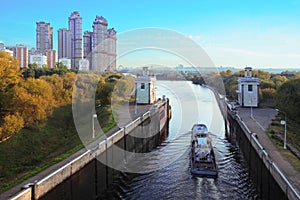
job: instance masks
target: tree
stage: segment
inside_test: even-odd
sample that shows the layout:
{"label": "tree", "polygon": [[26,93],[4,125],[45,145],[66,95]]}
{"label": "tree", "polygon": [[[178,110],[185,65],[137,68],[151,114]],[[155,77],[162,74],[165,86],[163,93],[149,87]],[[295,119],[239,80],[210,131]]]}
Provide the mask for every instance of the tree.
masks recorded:
{"label": "tree", "polygon": [[22,129],[24,125],[24,121],[22,117],[21,117],[19,113],[14,113],[16,114],[10,114],[5,116],[3,120],[4,122],[2,126],[0,128],[0,141],[2,141],[4,139],[9,137],[18,132]]}
{"label": "tree", "polygon": [[292,79],[286,82],[280,86],[276,93],[276,101],[277,105],[279,108],[287,113],[287,116],[292,119],[292,118],[299,122],[300,122],[300,78],[296,79]]}
{"label": "tree", "polygon": [[24,120],[24,125],[28,127],[31,126],[37,126],[42,121],[46,119],[48,115],[52,114],[53,109],[55,104],[54,103],[53,95],[51,86],[44,80],[40,79],[28,78],[27,80],[22,82],[19,87],[15,87],[14,94],[15,94],[12,100],[14,107],[14,111],[19,113]]}
{"label": "tree", "polygon": [[18,60],[15,58],[10,56],[8,53],[0,51],[0,102],[0,112],[4,110],[10,109],[9,108],[9,104],[10,100],[12,97],[13,93],[13,89],[16,85],[20,83],[21,79],[21,73]]}

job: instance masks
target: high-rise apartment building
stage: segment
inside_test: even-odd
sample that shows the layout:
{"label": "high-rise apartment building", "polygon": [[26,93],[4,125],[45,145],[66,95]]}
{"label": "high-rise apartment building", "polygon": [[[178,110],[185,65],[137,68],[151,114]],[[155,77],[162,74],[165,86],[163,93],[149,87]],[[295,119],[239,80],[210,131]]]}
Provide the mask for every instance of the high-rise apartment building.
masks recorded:
{"label": "high-rise apartment building", "polygon": [[84,38],[83,44],[84,42],[84,59],[87,55],[88,56],[89,53],[91,53],[93,46],[93,32],[87,31],[85,31],[84,33],[83,40]]}
{"label": "high-rise apartment building", "polygon": [[78,11],[74,11],[69,18],[68,22],[69,26],[69,30],[71,31],[71,64],[72,68],[78,68],[79,66],[79,62],[82,58],[82,17],[81,19],[80,14]]}
{"label": "high-rise apartment building", "polygon": [[89,61],[89,69],[92,69],[92,57],[93,41],[93,32],[87,31],[84,32],[83,40],[84,48],[84,52],[83,57]]}
{"label": "high-rise apartment building", "polygon": [[67,28],[62,28],[58,30],[58,59],[62,58],[66,58],[71,59],[72,55],[71,54],[71,41],[72,33],[71,31],[66,29]]}
{"label": "high-rise apartment building", "polygon": [[36,25],[36,48],[40,53],[44,53],[46,50],[50,50],[53,49],[53,29],[54,28],[50,27],[50,23],[41,22],[37,22]]}
{"label": "high-rise apartment building", "polygon": [[108,24],[106,19],[101,16],[96,16],[96,17],[93,23],[93,32],[86,31],[84,35],[84,57],[90,61],[90,70],[103,71],[101,72],[108,71],[116,71],[116,31],[113,29],[107,29]]}
{"label": "high-rise apartment building", "polygon": [[107,42],[108,40],[107,49],[107,57],[108,57],[107,61],[108,69],[106,70],[113,72],[111,71],[116,71],[116,30],[115,32],[114,28],[110,28],[112,29],[108,29],[107,34]]}
{"label": "high-rise apartment building", "polygon": [[95,20],[93,23],[93,45],[92,64],[92,69],[95,70],[100,71],[104,71],[107,69],[106,62],[106,53],[105,48],[106,44],[104,44],[108,41],[105,41],[105,40],[107,36],[107,25],[108,25],[107,21],[104,17],[100,16],[96,16]]}

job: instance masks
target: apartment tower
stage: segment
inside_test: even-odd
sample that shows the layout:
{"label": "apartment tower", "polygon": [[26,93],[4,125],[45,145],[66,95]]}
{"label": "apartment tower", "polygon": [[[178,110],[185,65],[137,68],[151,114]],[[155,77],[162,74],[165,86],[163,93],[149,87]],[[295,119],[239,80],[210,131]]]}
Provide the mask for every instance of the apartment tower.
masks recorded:
{"label": "apartment tower", "polygon": [[50,27],[50,23],[41,22],[37,22],[36,25],[36,46],[37,50],[41,53],[43,53],[47,50],[49,50],[53,49],[53,29],[54,28]]}
{"label": "apartment tower", "polygon": [[67,28],[62,28],[58,30],[58,59],[65,58],[71,59],[71,41],[72,33],[71,31],[66,29]]}
{"label": "apartment tower", "polygon": [[78,68],[79,66],[79,62],[82,58],[82,17],[81,19],[80,14],[78,11],[74,11],[70,16],[68,21],[69,27],[70,32],[71,30],[71,67],[74,68]]}
{"label": "apartment tower", "polygon": [[89,61],[89,69],[92,70],[92,58],[93,42],[93,32],[87,31],[85,31],[83,36],[84,52],[83,57]]}

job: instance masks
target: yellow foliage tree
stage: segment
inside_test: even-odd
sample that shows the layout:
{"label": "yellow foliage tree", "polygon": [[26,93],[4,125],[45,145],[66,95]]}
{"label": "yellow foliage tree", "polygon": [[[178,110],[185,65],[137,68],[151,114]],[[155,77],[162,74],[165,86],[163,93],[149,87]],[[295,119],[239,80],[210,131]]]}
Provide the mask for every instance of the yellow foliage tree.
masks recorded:
{"label": "yellow foliage tree", "polygon": [[55,102],[55,106],[65,105],[65,99],[63,97],[64,95],[63,80],[59,75],[55,74],[51,75],[53,76],[44,76],[40,77],[40,79],[44,80],[51,85],[53,93],[53,97]]}
{"label": "yellow foliage tree", "polygon": [[18,132],[22,129],[24,125],[24,121],[22,117],[21,117],[19,113],[14,113],[16,114],[10,114],[5,116],[3,119],[4,123],[3,121],[2,127],[0,127],[0,141],[4,139],[9,137]]}
{"label": "yellow foliage tree", "polygon": [[39,79],[28,78],[27,80],[22,82],[19,87],[15,87],[14,96],[12,100],[15,107],[15,111],[20,113],[25,122],[25,126],[38,126],[39,122],[46,119],[48,115],[52,114],[55,103],[53,96],[52,89],[50,85],[45,80]]}
{"label": "yellow foliage tree", "polygon": [[63,97],[66,103],[67,104],[71,103],[72,99],[72,95],[75,82],[76,78],[76,74],[74,72],[71,72],[67,73],[62,76],[63,82],[64,93],[62,99]]}
{"label": "yellow foliage tree", "polygon": [[8,103],[11,98],[13,94],[13,87],[19,83],[22,79],[21,76],[22,76],[18,60],[15,58],[10,56],[8,53],[0,51],[0,102],[0,111],[7,110],[9,105]]}

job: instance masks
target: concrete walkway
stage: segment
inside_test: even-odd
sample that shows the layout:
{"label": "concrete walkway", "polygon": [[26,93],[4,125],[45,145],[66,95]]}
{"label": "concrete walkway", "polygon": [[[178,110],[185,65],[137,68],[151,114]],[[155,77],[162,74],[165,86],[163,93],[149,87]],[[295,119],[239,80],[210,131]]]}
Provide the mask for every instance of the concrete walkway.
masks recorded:
{"label": "concrete walkway", "polygon": [[119,118],[118,123],[118,125],[113,128],[106,133],[106,137],[105,134],[98,139],[87,146],[87,147],[80,150],[66,159],[50,167],[36,175],[28,179],[20,184],[5,192],[1,194],[0,195],[0,200],[6,200],[14,196],[21,191],[22,187],[28,184],[29,183],[33,183],[38,180],[40,180],[57,170],[65,165],[69,163],[76,158],[87,151],[87,149],[92,149],[98,145],[101,141],[105,140],[105,138],[108,137],[113,134],[122,127],[137,118],[141,116],[150,109],[151,105],[139,105],[135,107],[135,105],[124,105],[117,109],[116,111]]}
{"label": "concrete walkway", "polygon": [[271,123],[273,118],[277,115],[277,111],[273,109],[265,108],[253,108],[253,120],[251,117],[251,108],[239,108],[237,113],[245,123],[252,133],[257,133],[258,139],[261,144],[265,149],[270,157],[276,164],[283,173],[298,192],[300,194],[300,175],[287,160],[284,156],[282,156],[265,132]]}

